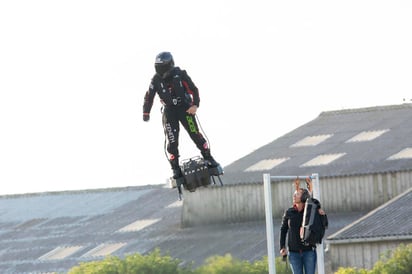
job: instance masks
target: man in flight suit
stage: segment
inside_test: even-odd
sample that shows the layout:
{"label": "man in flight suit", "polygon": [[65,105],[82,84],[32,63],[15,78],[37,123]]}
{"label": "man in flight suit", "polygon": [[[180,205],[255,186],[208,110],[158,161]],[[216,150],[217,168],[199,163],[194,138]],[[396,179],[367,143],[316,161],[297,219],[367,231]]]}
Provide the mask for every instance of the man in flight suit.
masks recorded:
{"label": "man in flight suit", "polygon": [[149,121],[154,98],[157,92],[164,107],[163,116],[163,127],[168,141],[167,148],[169,155],[169,160],[173,173],[173,178],[177,179],[183,176],[179,163],[179,152],[178,147],[179,139],[179,123],[181,123],[201,153],[203,157],[208,163],[208,167],[213,168],[220,166],[214,159],[211,154],[209,146],[206,140],[200,132],[195,116],[200,101],[198,89],[192,81],[187,72],[174,65],[173,57],[170,52],[161,52],[156,56],[155,67],[156,72],[151,81],[149,89],[145,94],[144,98],[143,113],[143,121]]}

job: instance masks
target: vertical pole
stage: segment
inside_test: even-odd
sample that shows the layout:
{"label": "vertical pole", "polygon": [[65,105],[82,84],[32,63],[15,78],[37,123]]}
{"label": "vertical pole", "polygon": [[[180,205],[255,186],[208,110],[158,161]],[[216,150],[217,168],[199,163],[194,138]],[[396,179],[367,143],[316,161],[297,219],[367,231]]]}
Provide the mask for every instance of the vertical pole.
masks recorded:
{"label": "vertical pole", "polygon": [[274,241],[273,217],[272,210],[271,184],[271,179],[270,174],[266,173],[267,174],[263,174],[264,190],[265,207],[266,223],[267,244],[268,254],[269,274],[276,274],[275,264]]}
{"label": "vertical pole", "polygon": [[313,186],[313,197],[319,200],[320,202],[321,198],[319,182],[319,177],[317,173],[313,173],[311,177],[312,178]]}
{"label": "vertical pole", "polygon": [[[318,274],[325,274],[324,259],[324,245],[323,240],[321,244],[317,244],[316,253],[317,251],[317,269]],[[315,173],[316,174],[312,174],[313,188],[313,197],[320,201],[321,199],[320,188],[319,179],[319,175]]]}

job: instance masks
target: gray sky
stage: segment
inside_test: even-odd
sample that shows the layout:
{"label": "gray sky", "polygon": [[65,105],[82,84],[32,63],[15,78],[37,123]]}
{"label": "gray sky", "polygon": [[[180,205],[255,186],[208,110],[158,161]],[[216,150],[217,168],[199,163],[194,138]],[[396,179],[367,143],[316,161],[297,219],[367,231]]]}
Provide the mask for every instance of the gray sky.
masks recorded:
{"label": "gray sky", "polygon": [[[412,99],[412,2],[407,0],[375,1],[216,1],[160,1],[53,1],[7,1],[0,1],[0,170],[1,194],[126,186],[164,183],[171,172],[163,150],[164,135],[161,125],[160,103],[156,97],[149,124],[142,121],[143,97],[154,71],[154,57],[161,51],[171,51],[177,65],[186,70],[199,88],[201,99],[198,117],[209,140],[215,158],[224,166],[317,117],[322,111],[403,103]],[[186,159],[200,154],[185,132],[181,131],[181,158]]]}

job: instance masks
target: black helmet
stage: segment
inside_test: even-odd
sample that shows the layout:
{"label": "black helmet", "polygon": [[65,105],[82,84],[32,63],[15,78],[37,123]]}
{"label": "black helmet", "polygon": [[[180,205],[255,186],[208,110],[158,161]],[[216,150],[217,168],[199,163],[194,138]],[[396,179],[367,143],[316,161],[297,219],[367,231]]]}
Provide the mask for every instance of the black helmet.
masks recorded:
{"label": "black helmet", "polygon": [[160,52],[156,57],[155,63],[155,67],[156,73],[163,77],[165,76],[165,74],[173,68],[174,68],[174,62],[172,54],[169,52]]}

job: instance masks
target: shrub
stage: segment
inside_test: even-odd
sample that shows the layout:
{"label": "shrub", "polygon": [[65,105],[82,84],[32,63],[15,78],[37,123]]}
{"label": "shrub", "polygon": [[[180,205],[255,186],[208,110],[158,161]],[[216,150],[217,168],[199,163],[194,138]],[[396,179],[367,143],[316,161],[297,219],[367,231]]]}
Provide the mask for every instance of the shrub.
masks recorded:
{"label": "shrub", "polygon": [[[249,274],[251,270],[251,265],[248,261],[244,261],[233,258],[229,253],[224,256],[215,256],[208,258],[203,266],[201,266],[194,271],[195,274],[201,274],[205,273],[212,274]],[[257,274],[262,272],[252,272]]]}
{"label": "shrub", "polygon": [[352,268],[348,267],[350,268],[346,268],[340,267],[342,268],[339,268],[337,272],[334,273],[337,274],[366,274],[368,273],[367,270],[363,269]]}
{"label": "shrub", "polygon": [[[80,265],[72,268],[68,273],[71,274],[156,274],[268,274],[268,264],[267,257],[252,263],[246,260],[241,260],[234,258],[229,254],[222,256],[214,256],[207,259],[203,265],[193,270],[191,265],[182,268],[180,260],[174,259],[167,255],[162,257],[158,249],[145,256],[138,254],[127,255],[123,260],[116,257],[108,257],[101,261],[96,261],[80,263]],[[291,274],[285,263],[278,258],[276,261],[277,274]]]}
{"label": "shrub", "polygon": [[412,244],[405,245],[401,244],[398,248],[393,251],[389,251],[383,255],[381,259],[375,264],[373,268],[369,273],[372,274],[408,274],[412,273]]}
{"label": "shrub", "polygon": [[119,258],[115,257],[108,257],[102,261],[97,261],[81,263],[80,265],[73,268],[67,273],[71,274],[117,274],[124,270],[124,267],[122,262]]}
{"label": "shrub", "polygon": [[101,261],[97,261],[81,263],[80,265],[73,268],[67,273],[71,274],[133,274],[137,273],[142,274],[181,274],[192,273],[185,268],[180,268],[179,265],[181,261],[170,257],[171,256],[161,256],[159,249],[157,249],[145,256],[139,254],[127,255],[124,260],[122,260],[116,257],[109,257]]}
{"label": "shrub", "polygon": [[[207,259],[204,265],[196,269],[193,273],[196,274],[265,274],[269,273],[268,262],[267,256],[261,260],[257,260],[252,263],[246,260],[243,261],[238,259],[233,258],[229,253],[224,256],[215,256]],[[292,274],[290,266],[285,262],[283,262],[281,257],[277,257],[275,261],[276,265],[276,274]]]}
{"label": "shrub", "polygon": [[[234,258],[229,254],[222,256],[214,256],[207,259],[203,265],[193,270],[191,265],[184,267],[181,266],[181,261],[173,258],[168,255],[162,257],[159,249],[157,249],[147,255],[133,254],[127,256],[123,259],[115,257],[108,257],[101,261],[85,262],[71,269],[68,273],[71,274],[166,274],[266,274],[269,272],[268,267],[268,259],[265,257],[252,263],[246,260],[241,260]],[[401,244],[396,250],[386,252],[374,266],[372,270],[352,268],[339,268],[335,274],[412,274],[412,244],[406,245]],[[275,261],[277,274],[292,274],[290,267],[287,263],[283,262],[281,258],[277,257]]]}

